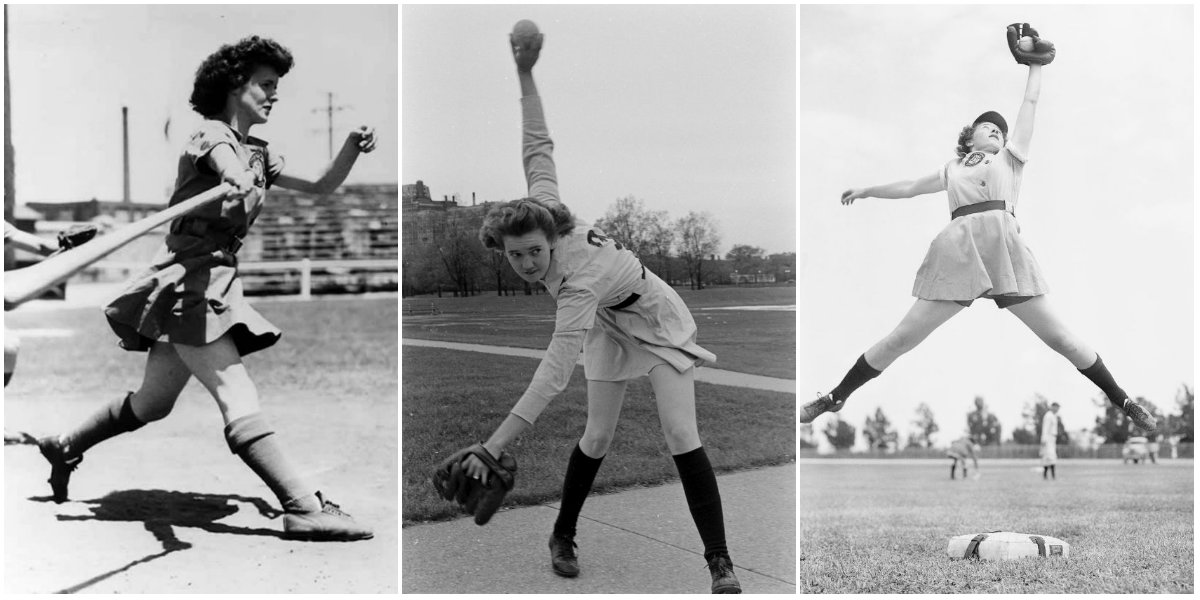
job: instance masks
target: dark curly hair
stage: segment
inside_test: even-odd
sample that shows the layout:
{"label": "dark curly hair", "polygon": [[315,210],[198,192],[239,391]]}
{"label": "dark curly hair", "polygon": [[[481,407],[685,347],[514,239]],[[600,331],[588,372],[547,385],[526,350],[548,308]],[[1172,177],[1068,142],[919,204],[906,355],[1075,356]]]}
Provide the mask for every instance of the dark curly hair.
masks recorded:
{"label": "dark curly hair", "polygon": [[[963,158],[968,154],[973,151],[967,144],[971,139],[978,124],[963,127],[958,136],[956,151],[959,158]],[[1007,141],[1007,134],[1001,132],[1002,138],[1002,147]]]}
{"label": "dark curly hair", "polygon": [[531,198],[525,198],[504,203],[490,210],[485,217],[478,237],[485,247],[500,252],[504,251],[503,237],[508,236],[521,236],[537,230],[542,231],[549,241],[556,241],[558,237],[570,234],[574,227],[574,218],[567,207],[560,202]]}
{"label": "dark curly hair", "polygon": [[272,67],[282,78],[294,65],[292,54],[283,46],[272,40],[254,35],[243,39],[235,44],[223,46],[204,60],[196,72],[190,103],[194,110],[205,117],[215,116],[224,110],[227,94],[245,84],[256,69],[261,66]]}

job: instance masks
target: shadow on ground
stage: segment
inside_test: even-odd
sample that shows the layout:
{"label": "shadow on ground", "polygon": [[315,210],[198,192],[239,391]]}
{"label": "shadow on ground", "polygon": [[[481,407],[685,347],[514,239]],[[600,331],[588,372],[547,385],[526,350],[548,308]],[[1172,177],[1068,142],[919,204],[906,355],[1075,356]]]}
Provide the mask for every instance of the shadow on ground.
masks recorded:
{"label": "shadow on ground", "polygon": [[[283,514],[262,498],[227,494],[211,494],[158,490],[124,490],[113,492],[98,499],[74,501],[87,507],[91,515],[60,515],[56,517],[60,522],[83,521],[138,522],[162,545],[162,551],[140,558],[120,567],[59,591],[58,593],[76,593],[113,576],[172,553],[189,549],[193,545],[179,539],[175,530],[179,527],[195,528],[212,533],[283,538],[281,532],[273,529],[240,527],[217,522],[239,512],[239,503],[251,504],[264,518],[273,519]],[[37,502],[52,502],[51,496],[29,498]]]}

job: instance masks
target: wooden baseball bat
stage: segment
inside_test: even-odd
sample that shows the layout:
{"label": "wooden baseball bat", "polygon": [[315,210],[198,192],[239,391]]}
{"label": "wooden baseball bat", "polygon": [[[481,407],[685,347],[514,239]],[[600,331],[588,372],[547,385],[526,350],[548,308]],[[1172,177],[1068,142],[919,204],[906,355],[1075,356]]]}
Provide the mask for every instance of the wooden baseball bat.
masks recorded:
{"label": "wooden baseball bat", "polygon": [[166,209],[92,240],[72,250],[55,255],[29,267],[5,272],[3,283],[5,312],[29,300],[37,297],[50,288],[150,231],[207,204],[224,199],[235,188],[227,183],[226,182]]}

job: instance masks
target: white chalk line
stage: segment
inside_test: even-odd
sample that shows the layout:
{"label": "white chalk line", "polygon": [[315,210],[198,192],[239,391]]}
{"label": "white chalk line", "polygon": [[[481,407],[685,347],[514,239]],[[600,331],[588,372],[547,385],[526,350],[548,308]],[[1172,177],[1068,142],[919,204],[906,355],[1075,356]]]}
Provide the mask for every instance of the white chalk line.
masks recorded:
{"label": "white chalk line", "polygon": [[[707,383],[794,394],[796,393],[796,381],[791,380],[702,367],[696,369],[696,381]],[[544,355],[545,350],[476,344],[403,338],[402,344],[411,346],[443,348],[447,349],[541,359]]]}

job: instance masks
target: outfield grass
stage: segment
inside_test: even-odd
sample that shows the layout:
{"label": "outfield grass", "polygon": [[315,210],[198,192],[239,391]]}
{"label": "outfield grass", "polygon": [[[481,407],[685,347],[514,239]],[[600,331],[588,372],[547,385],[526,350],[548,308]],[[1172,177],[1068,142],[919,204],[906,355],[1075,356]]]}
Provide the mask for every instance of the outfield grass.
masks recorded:
{"label": "outfield grass", "polygon": [[[1034,461],[985,461],[981,481],[949,480],[949,461],[854,461],[826,460],[799,464],[799,593],[1194,593],[1193,460],[1173,460],[1142,468],[1106,460],[1060,461],[1057,481],[1043,481]],[[995,530],[1049,535],[1071,543],[1069,559],[1031,559],[991,562],[950,560],[945,552],[951,536]]]}
{"label": "outfield grass", "polygon": [[[402,395],[403,459],[403,520],[405,524],[460,516],[456,506],[435,496],[429,477],[435,465],[459,448],[488,437],[524,391],[539,361],[533,359],[418,347],[405,347],[402,358],[404,375]],[[697,383],[696,388],[700,436],[716,470],[723,471],[790,462],[795,456],[795,400],[793,395]],[[586,387],[581,368],[577,368],[567,391],[550,404],[533,429],[507,449],[519,462],[516,486],[505,505],[529,505],[558,499],[565,467],[586,422]],[[661,431],[649,381],[643,378],[630,383],[616,437],[595,482],[595,492],[662,483],[678,477]]]}
{"label": "outfield grass", "polygon": [[[699,291],[676,289],[691,310],[698,327],[698,342],[718,356],[716,368],[795,380],[796,313],[792,311],[754,311],[734,310],[730,307],[760,305],[795,305],[795,287],[738,287],[734,288],[711,288]],[[442,314],[405,316],[402,320],[403,337],[410,338],[545,349],[553,332],[555,307],[552,297],[544,293],[531,296],[507,296],[483,295],[465,298],[411,298],[403,300],[405,306],[435,305]]]}
{"label": "outfield grass", "polygon": [[[299,302],[281,301],[253,302],[256,309],[284,332],[277,345],[243,358],[261,394],[271,394],[293,390],[326,390],[332,402],[398,388],[396,325],[397,310],[395,297],[343,298]],[[68,338],[24,333],[16,373],[5,394],[27,393],[64,395],[93,394],[102,399],[139,387],[147,354],[122,350],[99,308],[84,308],[47,311],[14,311],[5,313],[5,326],[20,331],[30,329],[69,332]]]}

